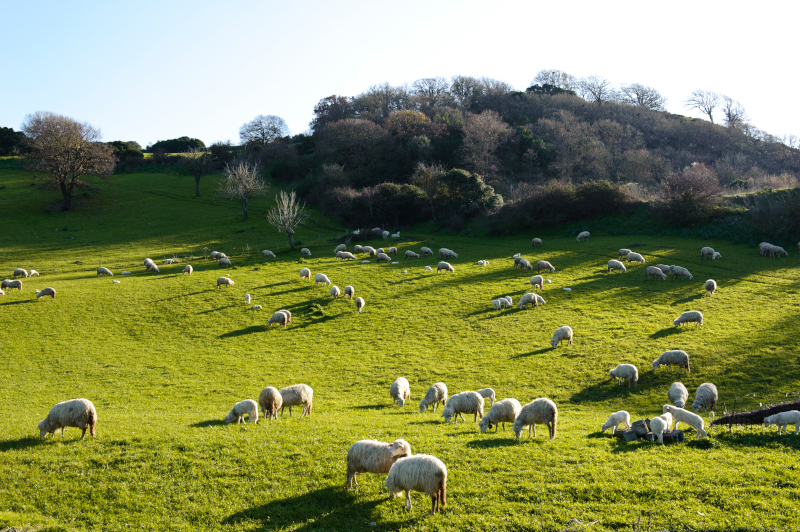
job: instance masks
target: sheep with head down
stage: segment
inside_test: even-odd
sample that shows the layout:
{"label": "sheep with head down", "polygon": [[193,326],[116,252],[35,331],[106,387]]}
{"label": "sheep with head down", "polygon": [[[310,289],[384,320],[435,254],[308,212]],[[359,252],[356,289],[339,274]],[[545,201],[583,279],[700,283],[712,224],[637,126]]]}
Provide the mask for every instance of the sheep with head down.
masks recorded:
{"label": "sheep with head down", "polygon": [[658,369],[661,365],[669,366],[671,372],[673,365],[679,367],[679,374],[685,368],[688,374],[690,371],[689,355],[683,350],[669,350],[662,353],[652,364],[653,370]]}
{"label": "sheep with head down", "polygon": [[627,257],[628,254],[632,252],[630,251],[632,250],[625,248],[618,250],[618,259],[620,260],[625,257]]}
{"label": "sheep with head down", "polygon": [[283,325],[285,330],[289,323],[289,316],[284,312],[280,311],[276,311],[269,319],[267,325],[271,327],[271,326],[276,325]]}
{"label": "sheep with head down", "polygon": [[530,278],[530,284],[531,284],[533,288],[537,288],[541,289],[543,288],[544,278],[540,275],[536,275]]}
{"label": "sheep with head down", "polygon": [[681,277],[685,279],[692,280],[694,276],[686,268],[678,266],[672,265],[671,270],[672,278]]}
{"label": "sheep with head down", "polygon": [[651,276],[662,279],[662,280],[666,280],[667,278],[666,274],[659,268],[654,266],[648,266],[646,269],[646,278],[650,278]]}
{"label": "sheep with head down", "polygon": [[535,248],[538,244],[538,246],[542,246],[542,239],[540,238],[533,238],[532,241],[532,247]]}
{"label": "sheep with head down", "polygon": [[547,398],[538,398],[523,406],[519,414],[513,424],[513,430],[518,441],[520,439],[526,425],[529,430],[529,439],[532,434],[535,439],[535,424],[542,424],[547,425],[551,441],[556,437],[557,428],[558,410],[556,404],[551,400]]}
{"label": "sheep with head down", "polygon": [[302,248],[300,254],[305,257],[310,257],[311,255],[311,251],[307,248]]}
{"label": "sheep with head down", "polygon": [[437,264],[437,273],[438,273],[443,270],[447,272],[449,272],[454,273],[454,269],[452,265],[451,265],[447,262],[442,261]]}
{"label": "sheep with head down", "polygon": [[646,262],[645,258],[640,254],[635,252],[631,252],[626,255],[627,263],[630,264],[631,262],[635,262],[639,264],[642,264]]}
{"label": "sheep with head down", "polygon": [[464,413],[470,414],[474,414],[474,421],[477,421],[478,417],[483,418],[484,398],[478,393],[474,391],[466,391],[450,396],[444,409],[442,415],[446,423],[450,423],[451,418],[455,424],[460,416],[463,423],[465,422]]}
{"label": "sheep with head down", "polygon": [[224,422],[228,424],[232,423],[235,418],[237,420],[237,424],[246,423],[244,416],[247,415],[250,423],[257,424],[258,422],[258,404],[253,399],[246,399],[236,403],[230,411],[224,418]]}
{"label": "sheep with head down", "polygon": [[555,269],[550,262],[544,260],[540,260],[537,264],[537,273],[540,273],[543,269],[546,270],[550,271],[551,273],[555,272]]}
{"label": "sheep with head down", "polygon": [[300,278],[302,279],[306,279],[310,280],[311,273],[309,268],[304,268],[300,270]]}
{"label": "sheep with head down", "polygon": [[631,428],[631,421],[630,414],[626,411],[622,410],[622,411],[615,412],[610,415],[606,422],[601,425],[601,433],[610,428],[612,429],[612,434],[616,434],[619,424],[622,424],[626,430]]}
{"label": "sheep with head down", "polygon": [[341,292],[339,288],[335,285],[331,287],[330,292],[332,299],[336,299],[340,296]]}
{"label": "sheep with head down", "polygon": [[554,333],[552,338],[550,342],[552,348],[554,348],[565,340],[568,340],[568,345],[572,345],[573,341],[573,330],[568,326],[560,326]]}
{"label": "sheep with head down", "polygon": [[590,232],[588,231],[583,231],[579,233],[577,237],[577,241],[580,242],[589,241],[590,237]]}
{"label": "sheep with head down", "polygon": [[21,276],[26,278],[30,277],[28,271],[22,268],[16,268],[13,272],[13,277],[16,278]]}
{"label": "sheep with head down", "polygon": [[355,290],[353,286],[349,285],[346,285],[344,289],[344,296],[345,296],[352,300],[353,297],[355,293]]}
{"label": "sheep with head down", "polygon": [[61,437],[64,438],[64,431],[66,427],[74,427],[82,430],[81,440],[85,439],[85,434],[88,428],[92,437],[96,436],[97,415],[95,407],[92,402],[87,399],[82,398],[65,401],[58,403],[52,407],[45,419],[39,422],[38,427],[41,438],[45,438],[47,434],[55,435],[56,430],[61,429]]}
{"label": "sheep with head down", "polygon": [[259,406],[261,406],[263,413],[263,417],[268,420],[277,419],[277,411],[281,408],[283,400],[279,390],[273,386],[268,386],[261,391],[258,402]]}
{"label": "sheep with head down", "polygon": [[48,287],[41,290],[35,289],[36,295],[37,300],[43,297],[50,296],[54,300],[56,295],[56,291],[53,287]]}
{"label": "sheep with head down", "polygon": [[712,279],[710,279],[705,282],[704,288],[711,296],[713,296],[717,288],[717,282]]}
{"label": "sheep with head down", "polygon": [[684,408],[689,396],[688,391],[684,385],[680,382],[674,382],[670,387],[668,391],[668,398],[675,406],[680,408]]}
{"label": "sheep with head down", "polygon": [[363,313],[362,312],[365,306],[365,301],[362,297],[358,297],[355,301],[356,308],[359,313]]}
{"label": "sheep with head down", "polygon": [[629,390],[632,386],[637,387],[638,385],[638,370],[634,364],[620,364],[610,370],[609,374],[612,381],[615,377],[618,381],[618,386],[621,386],[623,381],[627,380]]}
{"label": "sheep with head down", "polygon": [[426,394],[420,403],[420,413],[424,412],[428,406],[432,406],[435,413],[440,402],[443,406],[447,403],[448,397],[448,389],[444,382],[438,382],[431,385],[427,391]]}
{"label": "sheep with head down", "polygon": [[21,292],[22,283],[21,280],[13,279],[15,280],[8,279],[4,279],[0,285],[0,289],[6,289],[11,290],[16,288],[17,290]]}
{"label": "sheep with head down", "polygon": [[229,258],[227,257],[221,257],[219,260],[219,266],[223,267],[227,267],[231,266],[231,262]]}
{"label": "sheep with head down", "polygon": [[616,270],[625,273],[627,270],[625,265],[621,262],[613,259],[608,261],[607,267],[607,271],[610,272],[613,270]]}
{"label": "sheep with head down", "polygon": [[489,429],[495,426],[495,432],[499,431],[500,425],[505,431],[505,422],[513,423],[521,411],[522,407],[518,400],[511,398],[506,398],[492,405],[490,411],[480,421],[479,426],[481,433],[485,433]]}
{"label": "sheep with head down", "polygon": [[695,323],[697,327],[703,325],[703,316],[702,312],[694,310],[684,312],[677,318],[672,322],[675,327],[686,324],[691,323]]}
{"label": "sheep with head down", "polygon": [[390,387],[390,394],[395,403],[399,406],[403,407],[406,401],[411,397],[410,386],[408,380],[403,377],[399,377],[394,381],[393,381]]}
{"label": "sheep with head down", "polygon": [[404,490],[406,494],[405,508],[412,510],[410,491],[420,491],[431,497],[432,503],[431,516],[438,512],[441,506],[446,506],[446,491],[447,469],[443,462],[434,456],[423,454],[418,454],[399,459],[392,465],[384,485],[390,493],[392,498],[401,495]]}
{"label": "sheep with head down", "polygon": [[222,286],[234,286],[235,282],[231,279],[227,277],[219,277],[216,282],[216,286],[218,290]]}
{"label": "sheep with head down", "polygon": [[433,256],[433,252],[430,248],[426,247],[421,247],[420,250],[420,256],[424,257],[429,256]]}
{"label": "sheep with head down", "polygon": [[183,274],[186,274],[191,275],[193,272],[193,267],[190,265],[186,265],[182,271]]}
{"label": "sheep with head down", "polygon": [[657,439],[658,443],[663,445],[663,434],[669,431],[669,427],[673,421],[671,413],[663,413],[663,414],[654,418],[650,422],[650,430],[653,436]]}
{"label": "sheep with head down", "polygon": [[276,257],[275,253],[269,250],[263,250],[262,253],[262,258],[276,258]]}
{"label": "sheep with head down", "polygon": [[98,267],[96,271],[96,276],[113,276],[113,274],[108,268],[102,267]]}
{"label": "sheep with head down", "polygon": [[692,410],[696,413],[704,409],[708,411],[712,412],[718,400],[718,391],[716,386],[711,383],[702,383],[695,392],[695,399],[692,405]]}
{"label": "sheep with head down", "polygon": [[706,438],[707,434],[704,428],[704,421],[699,415],[679,407],[672,405],[664,404],[661,412],[665,414],[667,413],[671,414],[673,421],[672,430],[676,430],[679,422],[682,422],[694,428],[699,438]]}
{"label": "sheep with head down", "polygon": [[347,486],[351,488],[358,485],[356,475],[360,473],[388,474],[392,466],[398,459],[412,455],[410,444],[401,438],[390,444],[374,440],[360,440],[351,445],[347,452]]}
{"label": "sheep with head down", "polygon": [[406,250],[404,255],[406,259],[416,259],[420,258],[420,255],[411,250]]}
{"label": "sheep with head down", "polygon": [[339,245],[335,247],[334,252],[335,253],[342,251],[346,251],[346,245],[344,244],[339,244]]}

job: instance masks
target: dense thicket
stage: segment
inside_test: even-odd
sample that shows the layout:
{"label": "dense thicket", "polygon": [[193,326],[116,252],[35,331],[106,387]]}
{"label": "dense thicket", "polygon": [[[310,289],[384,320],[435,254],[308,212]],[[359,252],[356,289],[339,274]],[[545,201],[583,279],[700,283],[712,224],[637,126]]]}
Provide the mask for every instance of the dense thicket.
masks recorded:
{"label": "dense thicket", "polygon": [[158,152],[167,153],[183,153],[188,152],[193,149],[204,148],[207,146],[199,139],[184,136],[176,139],[162,140],[146,147],[145,151],[154,153]]}

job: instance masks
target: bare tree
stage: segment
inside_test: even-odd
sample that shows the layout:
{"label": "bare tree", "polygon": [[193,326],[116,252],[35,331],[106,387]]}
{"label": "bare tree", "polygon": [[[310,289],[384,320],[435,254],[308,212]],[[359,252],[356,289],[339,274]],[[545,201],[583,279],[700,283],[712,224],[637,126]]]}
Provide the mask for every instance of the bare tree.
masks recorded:
{"label": "bare tree", "polygon": [[240,139],[243,144],[250,144],[262,146],[271,142],[280,137],[287,135],[289,131],[285,121],[280,117],[273,115],[258,115],[250,122],[243,124],[239,131]]}
{"label": "bare tree", "polygon": [[257,164],[244,160],[235,160],[231,164],[227,164],[223,172],[224,181],[220,184],[219,193],[222,197],[238,201],[242,204],[243,208],[244,220],[248,219],[248,203],[250,199],[263,195],[268,191],[268,186],[264,181],[261,175],[261,169]]}
{"label": "bare tree", "polygon": [[728,96],[722,94],[722,111],[726,126],[734,128],[739,128],[743,124],[747,122],[748,118],[742,105]]}
{"label": "bare tree", "polygon": [[610,81],[601,76],[595,75],[580,79],[578,87],[581,97],[588,101],[593,101],[600,105],[604,102],[613,100],[615,96],[615,91]]}
{"label": "bare tree", "polygon": [[186,169],[194,178],[196,186],[196,197],[200,197],[199,184],[202,176],[210,172],[212,164],[212,156],[209,152],[196,148],[190,150],[186,159]]}
{"label": "bare tree", "polygon": [[537,83],[541,85],[548,84],[564,90],[577,91],[579,83],[576,77],[560,70],[554,69],[545,69],[539,71],[532,82],[532,85]]}
{"label": "bare tree", "polygon": [[421,161],[416,164],[411,180],[413,184],[423,190],[428,199],[431,209],[432,220],[436,221],[434,201],[439,199],[444,188],[441,178],[447,171],[441,163],[427,164]]}
{"label": "bare tree", "polygon": [[622,85],[620,88],[620,98],[623,103],[637,107],[641,107],[650,110],[661,111],[665,110],[665,106],[667,99],[661,95],[656,89],[636,83],[628,85]]}
{"label": "bare tree", "polygon": [[301,205],[297,199],[294,191],[288,194],[282,190],[276,198],[276,206],[267,213],[267,221],[280,232],[286,232],[289,238],[290,249],[294,249],[294,229],[308,218],[305,211],[305,204]]}
{"label": "bare tree", "polygon": [[712,124],[714,123],[713,112],[718,105],[720,99],[719,95],[711,91],[708,91],[697,89],[690,96],[685,103],[686,107],[696,109],[708,116]]}
{"label": "bare tree", "polygon": [[64,210],[71,210],[74,206],[73,193],[76,186],[80,188],[89,188],[88,184],[79,179],[85,176],[96,176],[102,179],[109,179],[113,172],[116,159],[112,148],[100,141],[101,131],[87,123],[82,123],[68,117],[49,112],[37,112],[26,116],[21,128],[26,136],[28,145],[31,150],[31,171],[45,174],[45,186],[62,192]]}
{"label": "bare tree", "polygon": [[484,175],[490,169],[494,152],[498,147],[511,133],[511,129],[495,111],[487,110],[478,115],[468,114],[464,128],[463,151],[466,159],[471,162],[478,173]]}
{"label": "bare tree", "polygon": [[438,104],[443,97],[447,94],[449,88],[449,84],[446,79],[439,77],[433,78],[422,78],[412,83],[412,92],[419,100],[422,105],[426,107],[432,107]]}

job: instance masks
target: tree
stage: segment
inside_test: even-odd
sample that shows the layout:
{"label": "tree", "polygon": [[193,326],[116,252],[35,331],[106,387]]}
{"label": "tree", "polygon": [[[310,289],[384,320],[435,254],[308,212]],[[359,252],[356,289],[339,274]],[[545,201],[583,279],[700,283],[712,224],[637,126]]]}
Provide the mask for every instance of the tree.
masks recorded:
{"label": "tree", "polygon": [[448,93],[449,84],[445,78],[438,77],[426,78],[419,79],[412,83],[412,93],[416,96],[423,107],[430,108],[438,105],[444,96]]}
{"label": "tree", "polygon": [[622,103],[655,111],[664,111],[667,99],[661,95],[656,89],[636,83],[628,85],[622,85],[620,88],[620,98]]}
{"label": "tree", "polygon": [[554,69],[545,69],[538,72],[532,82],[531,85],[539,84],[543,86],[547,84],[560,89],[574,92],[578,90],[579,86],[579,82],[574,76],[560,70]]}
{"label": "tree", "polygon": [[493,154],[498,147],[512,132],[511,128],[503,121],[499,114],[493,111],[487,110],[478,115],[469,115],[463,129],[464,135],[463,148],[466,159],[471,162],[478,172],[484,174],[490,169]]}
{"label": "tree", "polygon": [[202,176],[210,172],[213,162],[213,155],[207,151],[195,149],[189,153],[185,163],[187,171],[194,177],[196,188],[196,197],[200,197],[199,184]]}
{"label": "tree", "polygon": [[82,123],[68,117],[49,112],[37,112],[26,116],[21,128],[27,138],[33,160],[30,167],[33,171],[45,174],[45,186],[54,189],[60,189],[64,200],[63,209],[70,210],[74,207],[73,194],[75,187],[88,188],[88,184],[79,179],[85,176],[95,176],[105,180],[112,175],[116,159],[112,148],[100,141],[101,131],[87,123]]}
{"label": "tree", "polygon": [[435,201],[439,200],[443,192],[443,186],[440,178],[446,173],[445,167],[440,164],[427,164],[423,162],[418,162],[415,167],[411,180],[413,184],[421,189],[425,194],[431,208],[431,217],[436,222],[435,207]]}
{"label": "tree", "polygon": [[130,158],[142,159],[144,156],[141,150],[141,146],[135,141],[113,141],[108,143],[114,151],[115,154],[119,160],[124,160]]}
{"label": "tree", "polygon": [[727,127],[738,128],[743,124],[747,122],[748,118],[742,105],[728,96],[724,95],[722,97],[722,110],[725,123]]}
{"label": "tree", "polygon": [[24,133],[20,131],[16,132],[12,128],[0,127],[0,156],[19,155],[22,151],[24,147],[25,137]]}
{"label": "tree", "polygon": [[453,169],[438,177],[442,187],[442,198],[447,208],[451,213],[470,216],[483,211],[491,211],[502,206],[503,202],[503,197],[495,193],[493,187],[486,185],[480,175],[461,169]]}
{"label": "tree", "polygon": [[582,98],[588,101],[593,101],[600,105],[604,102],[613,100],[615,96],[615,92],[610,81],[601,76],[592,75],[586,78],[582,78],[578,84],[578,89]]}
{"label": "tree", "polygon": [[686,107],[696,109],[709,117],[712,124],[714,123],[713,114],[714,109],[718,106],[720,98],[719,95],[711,91],[708,91],[697,89],[690,96],[685,103]]}
{"label": "tree", "polygon": [[243,124],[239,131],[240,140],[242,144],[258,146],[263,146],[275,141],[276,139],[287,135],[289,131],[285,122],[281,117],[273,115],[258,115],[250,122]]}
{"label": "tree", "polygon": [[183,136],[176,139],[171,139],[162,141],[158,141],[154,144],[147,147],[145,151],[168,153],[184,153],[197,148],[205,148],[205,144],[200,140],[195,138],[191,138],[187,136]]}
{"label": "tree", "polygon": [[305,204],[301,205],[296,197],[295,191],[292,191],[290,195],[282,190],[276,198],[276,206],[267,213],[267,221],[280,232],[286,232],[289,238],[290,248],[294,250],[294,229],[305,221],[307,217],[305,210]]}
{"label": "tree", "polygon": [[248,215],[248,203],[250,199],[263,195],[267,192],[268,186],[264,181],[261,175],[261,170],[258,164],[239,159],[241,160],[234,160],[232,164],[227,164],[223,172],[224,181],[220,185],[218,193],[223,197],[238,201],[243,205],[243,219],[247,221]]}
{"label": "tree", "polygon": [[348,98],[343,96],[331,95],[331,96],[321,99],[314,108],[314,113],[315,117],[309,124],[315,135],[326,128],[328,124],[342,120],[352,118],[355,116],[354,110]]}

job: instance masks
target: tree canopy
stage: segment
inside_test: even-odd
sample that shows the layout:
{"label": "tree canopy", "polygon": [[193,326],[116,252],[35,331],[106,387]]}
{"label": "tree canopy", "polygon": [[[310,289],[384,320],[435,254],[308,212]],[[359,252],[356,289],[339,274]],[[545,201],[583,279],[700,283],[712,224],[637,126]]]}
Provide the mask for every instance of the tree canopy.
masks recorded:
{"label": "tree canopy", "polygon": [[152,152],[160,151],[166,153],[185,153],[198,148],[204,149],[206,146],[201,140],[184,136],[176,139],[162,140],[148,146],[145,151]]}

